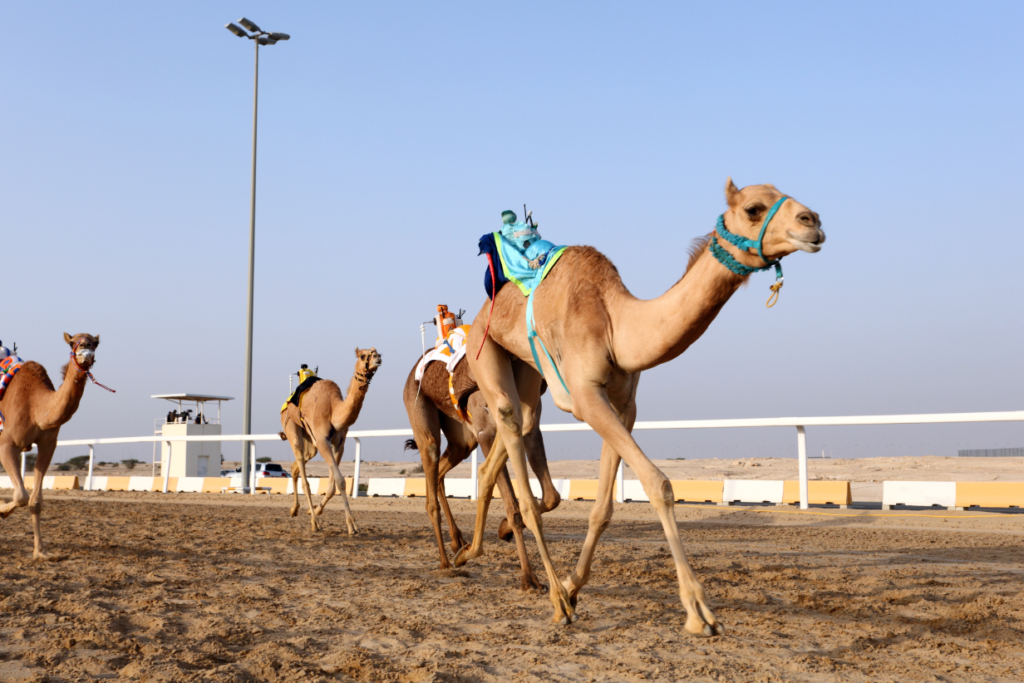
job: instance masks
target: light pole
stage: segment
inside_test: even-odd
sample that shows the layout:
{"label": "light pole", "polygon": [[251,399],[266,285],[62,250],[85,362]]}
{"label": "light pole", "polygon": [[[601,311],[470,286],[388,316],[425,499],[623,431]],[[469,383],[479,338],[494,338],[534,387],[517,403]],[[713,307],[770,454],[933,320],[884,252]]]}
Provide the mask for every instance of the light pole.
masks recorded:
{"label": "light pole", "polygon": [[[255,67],[252,160],[250,220],[247,323],[245,364],[246,368],[245,386],[243,404],[243,435],[251,434],[252,357],[253,337],[253,309],[256,184],[257,134],[258,80],[259,46],[264,45],[271,45],[290,38],[289,34],[264,32],[256,24],[243,17],[239,22],[242,28],[231,22],[224,26],[234,35],[252,40],[255,46]],[[247,479],[252,442],[243,442],[243,450],[241,464],[241,474]],[[255,480],[248,485],[255,486]],[[243,482],[243,490],[247,486]]]}

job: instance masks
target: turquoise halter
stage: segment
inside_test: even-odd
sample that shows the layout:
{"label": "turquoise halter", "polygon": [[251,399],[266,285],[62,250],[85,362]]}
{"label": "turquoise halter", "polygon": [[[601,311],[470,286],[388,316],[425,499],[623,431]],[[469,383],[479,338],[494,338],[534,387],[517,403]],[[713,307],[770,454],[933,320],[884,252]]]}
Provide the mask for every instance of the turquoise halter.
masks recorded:
{"label": "turquoise halter", "polygon": [[[776,272],[777,286],[781,287],[783,280],[783,274],[780,259],[770,261],[763,255],[763,239],[770,222],[781,206],[789,197],[783,196],[769,210],[756,241],[732,233],[724,225],[724,214],[719,216],[716,226],[717,235],[712,236],[709,248],[711,252],[720,263],[737,275],[745,276],[774,267]],[[744,251],[754,248],[761,259],[765,262],[765,266],[757,267],[747,266],[739,262],[718,244],[717,236],[721,237],[740,249]]]}

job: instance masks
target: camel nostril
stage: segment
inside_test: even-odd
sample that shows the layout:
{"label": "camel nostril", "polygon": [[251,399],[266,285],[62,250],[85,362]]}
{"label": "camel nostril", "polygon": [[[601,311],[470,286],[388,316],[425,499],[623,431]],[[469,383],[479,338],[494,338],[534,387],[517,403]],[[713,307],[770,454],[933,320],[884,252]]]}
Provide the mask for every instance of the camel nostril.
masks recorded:
{"label": "camel nostril", "polygon": [[817,221],[814,215],[809,212],[802,212],[797,216],[797,220],[804,225],[810,227],[817,227]]}

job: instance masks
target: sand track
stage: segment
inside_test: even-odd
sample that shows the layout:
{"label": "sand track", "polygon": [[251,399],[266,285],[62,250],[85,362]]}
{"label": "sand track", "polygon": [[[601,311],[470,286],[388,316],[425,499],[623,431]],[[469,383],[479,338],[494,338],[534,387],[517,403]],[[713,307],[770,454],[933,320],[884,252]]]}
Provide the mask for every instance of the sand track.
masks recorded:
{"label": "sand track", "polygon": [[[288,518],[286,499],[231,496],[73,493],[48,497],[43,519],[50,549],[70,556],[56,564],[32,563],[29,516],[21,509],[0,524],[0,681],[244,681],[669,680],[720,681],[1019,681],[1024,653],[1024,515],[985,519],[959,514],[816,516],[677,507],[686,549],[728,631],[725,637],[702,641],[686,635],[672,567],[659,523],[648,505],[619,506],[598,553],[591,582],[582,592],[579,623],[566,629],[549,624],[551,606],[545,595],[519,592],[514,547],[492,541],[498,517],[492,515],[486,556],[455,572],[436,572],[436,551],[420,500],[362,499],[353,503],[362,534],[348,538],[339,505],[325,514],[325,530],[314,536],[304,518]],[[567,502],[546,521],[556,564],[564,574],[578,553],[590,504]],[[452,501],[464,531],[471,530],[473,506],[467,501]]]}

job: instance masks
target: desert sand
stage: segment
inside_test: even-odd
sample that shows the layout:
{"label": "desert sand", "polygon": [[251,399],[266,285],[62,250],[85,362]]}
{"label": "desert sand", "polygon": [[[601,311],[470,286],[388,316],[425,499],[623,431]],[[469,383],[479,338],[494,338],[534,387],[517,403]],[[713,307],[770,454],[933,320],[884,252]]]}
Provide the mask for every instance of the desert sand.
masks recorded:
{"label": "desert sand", "polygon": [[[352,502],[362,533],[349,537],[340,504],[327,508],[324,531],[313,534],[305,517],[289,518],[284,496],[75,492],[48,492],[43,521],[49,550],[68,554],[62,563],[33,563],[30,518],[22,509],[0,523],[0,681],[623,681],[1020,681],[1024,653],[1024,515],[934,512],[676,506],[687,553],[727,630],[724,637],[700,640],[685,634],[675,575],[660,526],[649,504],[616,504],[616,514],[598,549],[591,581],[580,595],[580,621],[569,627],[554,626],[546,594],[519,592],[515,548],[494,538],[500,511],[490,516],[486,554],[458,571],[437,572],[437,552],[420,499],[361,498]],[[554,560],[563,576],[577,558],[591,503],[565,501],[544,520]],[[715,474],[733,476],[731,467],[769,478],[789,477],[769,464],[679,462],[671,477]],[[858,461],[828,461],[812,465],[814,474],[842,478]],[[474,503],[452,500],[460,527],[471,534]]]}

